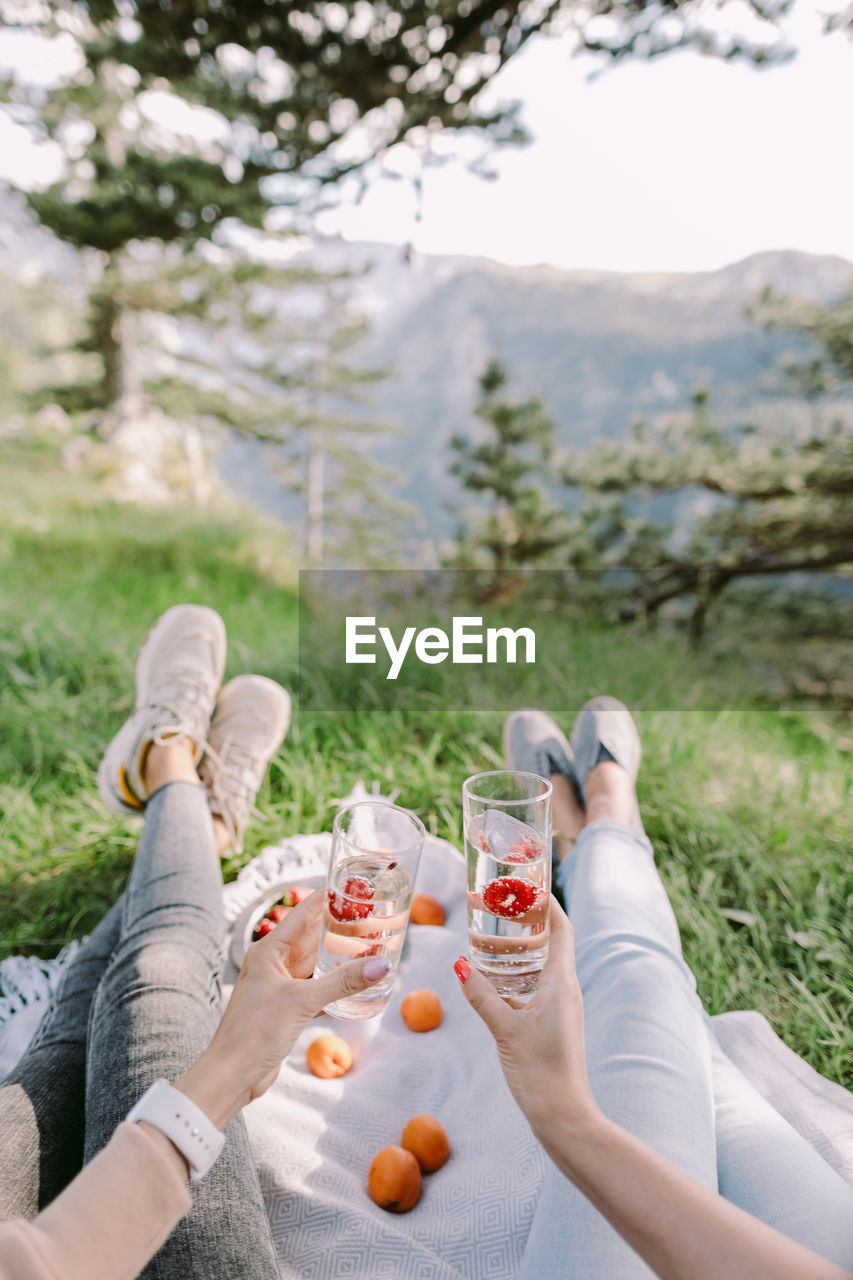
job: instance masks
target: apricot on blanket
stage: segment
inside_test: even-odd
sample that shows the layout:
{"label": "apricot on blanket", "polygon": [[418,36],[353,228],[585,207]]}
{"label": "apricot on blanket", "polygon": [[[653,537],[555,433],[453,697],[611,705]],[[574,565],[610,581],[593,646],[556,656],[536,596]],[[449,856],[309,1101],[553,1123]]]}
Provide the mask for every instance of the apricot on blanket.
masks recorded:
{"label": "apricot on blanket", "polygon": [[435,991],[428,989],[417,989],[406,996],[400,1005],[400,1012],[408,1028],[416,1032],[426,1032],[439,1027],[443,1017],[443,1010],[439,996]]}
{"label": "apricot on blanket", "polygon": [[306,1059],[308,1067],[315,1076],[324,1079],[337,1078],[349,1071],[352,1065],[353,1057],[350,1047],[342,1038],[331,1034],[324,1034],[314,1039],[306,1051]]}
{"label": "apricot on blanket", "polygon": [[413,1208],[419,1197],[421,1189],[421,1172],[416,1158],[410,1151],[398,1146],[388,1146],[378,1152],[371,1163],[368,1175],[368,1190],[371,1198],[378,1206],[391,1212],[404,1213]]}
{"label": "apricot on blanket", "polygon": [[412,1152],[423,1172],[433,1172],[444,1164],[450,1153],[450,1144],[445,1130],[438,1120],[427,1114],[421,1114],[410,1119],[404,1128],[401,1140],[402,1147]]}
{"label": "apricot on blanket", "polygon": [[445,909],[439,900],[428,894],[423,893],[415,896],[411,902],[410,917],[413,924],[443,926],[446,918]]}

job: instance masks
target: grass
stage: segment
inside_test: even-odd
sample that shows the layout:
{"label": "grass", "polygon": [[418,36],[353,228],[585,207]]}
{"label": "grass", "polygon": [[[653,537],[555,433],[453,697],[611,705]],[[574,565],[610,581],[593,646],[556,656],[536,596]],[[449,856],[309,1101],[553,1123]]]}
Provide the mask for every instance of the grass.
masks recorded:
{"label": "grass", "polygon": [[[460,842],[460,781],[471,772],[499,765],[502,706],[541,704],[566,722],[594,691],[616,692],[634,707],[646,750],[639,789],[643,811],[704,1003],[710,1011],[758,1007],[796,1052],[841,1084],[853,1085],[853,878],[849,855],[853,826],[849,726],[824,709],[797,701],[783,706],[761,693],[759,655],[718,644],[697,657],[675,635],[664,637],[560,617],[541,618],[541,662],[514,670],[508,687],[487,695],[451,669],[392,699],[372,699],[359,669],[316,682],[271,770],[260,801],[269,821],[250,830],[243,860],[287,833],[328,829],[335,803],[360,778],[396,791],[436,835]],[[0,956],[24,951],[47,955],[89,930],[122,888],[134,855],[136,827],[103,811],[93,779],[105,743],[133,705],[132,663],[140,638],[161,610],[180,600],[204,601],[219,609],[229,630],[228,675],[253,669],[293,686],[299,666],[296,575],[281,531],[239,509],[141,511],[108,504],[94,486],[61,470],[53,450],[3,442],[0,456]]]}

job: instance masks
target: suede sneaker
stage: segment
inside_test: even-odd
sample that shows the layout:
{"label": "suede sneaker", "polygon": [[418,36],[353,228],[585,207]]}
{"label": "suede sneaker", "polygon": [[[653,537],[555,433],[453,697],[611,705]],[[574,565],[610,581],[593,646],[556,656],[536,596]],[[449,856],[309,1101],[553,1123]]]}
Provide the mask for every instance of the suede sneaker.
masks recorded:
{"label": "suede sneaker", "polygon": [[624,769],[634,786],[634,808],[631,825],[639,835],[645,835],[640,816],[636,793],[636,781],[642,756],[641,740],[633,719],[627,707],[614,697],[601,695],[590,700],[581,709],[573,727],[571,741],[580,793],[586,804],[586,783],[589,773],[597,764],[607,761],[615,763]]}
{"label": "suede sneaker", "polygon": [[546,714],[538,709],[524,708],[511,714],[505,722],[503,730],[503,752],[509,769],[531,773],[547,779],[553,774],[562,774],[580,790],[571,746],[555,722]]}
{"label": "suede sneaker", "polygon": [[257,675],[243,675],[234,678],[223,687],[217,699],[210,725],[206,751],[199,767],[199,774],[207,789],[212,813],[224,820],[235,855],[242,852],[244,831],[251,817],[259,816],[253,806],[270,761],[286,734],[290,718],[290,699],[288,693],[273,680]]}
{"label": "suede sneaker", "polygon": [[202,606],[183,604],[168,609],[152,627],[141,646],[136,661],[136,703],[134,711],[109,744],[99,767],[97,780],[100,796],[109,809],[120,814],[139,814],[144,808],[148,793],[142,776],[148,747],[183,739],[192,741],[194,758],[197,763],[205,750],[210,721],[225,665],[226,637],[223,621],[214,610]]}

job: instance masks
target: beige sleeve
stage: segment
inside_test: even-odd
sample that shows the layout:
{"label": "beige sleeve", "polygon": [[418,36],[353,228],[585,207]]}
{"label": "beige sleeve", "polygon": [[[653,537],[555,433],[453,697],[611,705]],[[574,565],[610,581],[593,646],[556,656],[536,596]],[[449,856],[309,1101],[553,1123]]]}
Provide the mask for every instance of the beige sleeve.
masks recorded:
{"label": "beige sleeve", "polygon": [[31,1222],[17,1220],[0,1224],[0,1280],[133,1280],[191,1206],[183,1159],[165,1136],[145,1125],[121,1123],[106,1146],[47,1208]]}

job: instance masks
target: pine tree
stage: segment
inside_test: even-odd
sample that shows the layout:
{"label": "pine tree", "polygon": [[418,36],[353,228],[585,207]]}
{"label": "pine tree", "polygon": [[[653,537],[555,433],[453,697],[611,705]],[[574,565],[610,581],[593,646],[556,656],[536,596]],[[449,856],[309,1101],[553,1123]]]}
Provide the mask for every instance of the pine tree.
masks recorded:
{"label": "pine tree", "polygon": [[366,322],[354,309],[349,297],[352,285],[348,274],[317,274],[303,287],[302,296],[311,298],[310,316],[279,314],[274,308],[254,326],[253,336],[267,355],[256,372],[282,394],[284,445],[274,464],[303,502],[304,561],[316,569],[331,561],[366,566],[399,557],[403,524],[412,510],[393,495],[402,480],[396,471],[371,457],[374,445],[397,430],[373,418],[369,391],[388,371],[366,366],[357,358],[368,331]]}
{"label": "pine tree", "polygon": [[147,240],[188,249],[236,224],[259,228],[272,206],[303,206],[341,178],[354,174],[366,181],[372,167],[398,143],[408,143],[429,164],[432,139],[443,130],[477,131],[491,146],[524,141],[516,103],[484,108],[482,92],[505,64],[537,33],[561,29],[569,20],[578,30],[580,44],[616,58],[651,55],[684,44],[724,55],[766,60],[774,55],[773,26],[786,0],[748,0],[753,10],[770,25],[771,44],[721,36],[702,23],[703,0],[678,0],[663,7],[649,0],[614,0],[606,5],[607,36],[596,21],[600,9],[568,0],[417,0],[395,8],[384,1],[273,3],[262,0],[45,0],[37,6],[7,0],[2,9],[7,25],[76,41],[81,60],[65,82],[48,91],[12,80],[5,86],[6,108],[38,138],[58,144],[64,156],[64,173],[48,190],[27,195],[41,222],[70,244],[96,253],[100,271],[93,292],[90,328],[100,345],[104,378],[92,388],[92,402],[137,407],[141,392],[133,358],[138,278],[129,285],[131,246]]}
{"label": "pine tree", "polygon": [[[507,62],[536,34],[565,31],[571,25],[581,49],[600,51],[612,59],[655,56],[677,48],[691,47],[705,54],[764,63],[784,59],[788,53],[777,28],[790,0],[721,0],[719,9],[729,9],[728,22],[709,20],[705,0],[613,0],[591,5],[573,0],[411,0],[395,7],[383,0],[329,4],[323,0],[270,4],[263,0],[213,4],[208,0],[134,0],[131,12],[141,31],[135,65],[141,70],[175,78],[192,74],[227,43],[252,53],[268,49],[291,69],[285,93],[257,117],[260,128],[281,130],[278,113],[288,111],[291,171],[320,154],[338,170],[351,164],[326,154],[343,132],[332,119],[337,101],[353,102],[361,116],[397,97],[395,142],[414,128],[503,125],[503,110],[483,111],[480,94]],[[113,20],[126,10],[122,0],[89,0],[89,9],[97,22]],[[260,107],[250,91],[238,105],[252,120]],[[245,62],[245,84],[250,86],[256,68]],[[235,90],[230,86],[222,94],[227,110]],[[309,127],[317,120],[325,122],[328,132]]]}
{"label": "pine tree", "polygon": [[[805,427],[757,427],[749,423],[725,429],[714,421],[708,392],[697,392],[690,417],[654,427],[639,423],[628,441],[605,441],[563,466],[564,481],[587,492],[595,502],[623,500],[622,517],[602,562],[631,567],[637,571],[636,609],[652,617],[667,601],[688,595],[693,600],[690,634],[697,643],[702,637],[709,608],[729,584],[742,578],[853,569],[853,421],[848,405],[835,398],[821,411],[822,395],[847,391],[853,386],[853,302],[849,297],[830,307],[807,307],[766,296],[757,312],[765,324],[813,341],[812,355],[787,362],[784,371],[789,390],[807,396],[812,409]],[[715,497],[713,509],[675,539],[673,529],[625,513],[624,501],[696,487]]]}
{"label": "pine tree", "polygon": [[[54,400],[69,412],[97,422],[105,435],[123,411],[136,411],[145,400],[178,418],[210,418],[243,432],[262,431],[273,410],[256,387],[247,387],[234,352],[258,318],[253,311],[255,296],[263,290],[280,292],[319,276],[314,270],[271,267],[240,252],[200,244],[189,252],[174,244],[163,248],[153,243],[143,252],[126,252],[120,269],[112,262],[91,285],[83,314],[68,314],[75,328],[53,354],[78,353],[73,378],[57,382],[46,379],[31,400],[34,407]],[[176,322],[181,326],[180,355],[165,353],[163,343],[166,324],[174,331]],[[233,380],[223,379],[222,369],[229,366]]]}
{"label": "pine tree", "polygon": [[484,438],[476,440],[456,434],[450,442],[455,457],[449,471],[460,480],[465,489],[486,500],[486,507],[460,523],[452,563],[457,568],[489,567],[491,597],[502,600],[511,589],[516,571],[540,564],[567,542],[568,530],[565,514],[547,494],[544,485],[550,475],[554,449],[554,427],[537,395],[518,402],[505,397],[509,379],[504,363],[492,358],[479,379],[480,397],[474,413],[488,427]]}
{"label": "pine tree", "polygon": [[[142,397],[136,354],[138,311],[149,308],[144,265],[140,271],[139,245],[151,241],[187,252],[212,237],[226,238],[234,224],[259,229],[271,207],[301,198],[307,188],[363,167],[374,155],[418,129],[477,127],[498,142],[521,139],[511,110],[483,112],[471,105],[477,78],[452,102],[427,74],[397,81],[386,57],[393,48],[416,68],[433,37],[422,31],[418,50],[410,47],[408,22],[385,50],[376,50],[376,25],[336,45],[336,5],[217,6],[208,4],[84,3],[79,0],[47,0],[43,6],[8,6],[10,23],[51,38],[72,36],[80,53],[79,66],[51,90],[10,80],[5,86],[6,109],[36,137],[59,146],[65,163],[61,178],[45,191],[27,191],[28,202],[44,226],[75,247],[90,252],[89,268],[94,278],[86,344],[99,352],[102,376],[89,384],[88,402],[93,409],[119,405],[119,416],[138,412]],[[333,158],[334,150],[369,115],[366,152],[343,163]],[[477,48],[493,37],[474,21],[469,66],[477,63]],[[392,28],[398,25],[388,14],[375,20]]]}
{"label": "pine tree", "polygon": [[367,564],[400,547],[400,526],[411,511],[393,496],[401,477],[371,457],[375,444],[396,430],[372,418],[369,391],[387,372],[364,364],[359,348],[367,336],[367,325],[350,300],[354,281],[348,273],[320,271],[307,264],[278,269],[231,254],[188,277],[180,263],[174,280],[190,299],[172,312],[182,315],[182,349],[161,359],[162,375],[145,379],[145,393],[174,417],[207,420],[271,446],[265,453],[266,464],[301,500],[301,536],[305,562],[318,568],[330,559]]}

